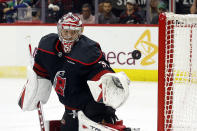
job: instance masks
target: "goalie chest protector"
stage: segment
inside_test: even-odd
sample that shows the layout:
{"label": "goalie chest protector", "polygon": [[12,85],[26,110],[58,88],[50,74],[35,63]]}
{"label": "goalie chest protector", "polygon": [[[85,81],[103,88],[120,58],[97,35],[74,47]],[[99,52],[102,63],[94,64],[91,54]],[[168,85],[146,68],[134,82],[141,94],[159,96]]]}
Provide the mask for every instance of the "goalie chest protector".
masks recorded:
{"label": "goalie chest protector", "polygon": [[58,34],[50,34],[43,37],[40,42],[37,52],[35,56],[35,60],[34,71],[39,75],[48,79],[50,79],[61,102],[62,103],[67,106],[78,109],[82,109],[84,104],[88,101],[93,101],[93,98],[90,92],[89,88],[86,81],[98,73],[100,69],[93,71],[97,62],[101,60],[105,61],[105,59],[100,48],[99,44],[90,39],[83,35],[80,38],[74,45],[70,53],[64,53],[62,49],[62,45],[58,38]]}

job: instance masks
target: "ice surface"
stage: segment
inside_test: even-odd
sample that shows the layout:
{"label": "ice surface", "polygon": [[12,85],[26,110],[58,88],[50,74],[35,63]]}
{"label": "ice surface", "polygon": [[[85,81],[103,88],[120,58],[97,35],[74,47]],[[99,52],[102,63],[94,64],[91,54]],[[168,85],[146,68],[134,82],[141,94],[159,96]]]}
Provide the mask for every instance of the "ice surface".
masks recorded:
{"label": "ice surface", "polygon": [[[127,102],[121,107],[117,110],[117,114],[119,118],[124,120],[124,124],[127,126],[141,128],[141,131],[157,131],[157,82],[132,82],[134,87],[130,89],[130,96]],[[2,79],[1,77],[0,82],[0,131],[40,131],[39,121],[37,111],[33,111],[23,112],[18,105],[18,101],[21,91],[26,80],[24,79]],[[57,96],[52,89],[52,93],[48,102],[43,108],[44,112],[45,120],[56,120],[61,118],[64,112],[64,108],[58,100]]]}

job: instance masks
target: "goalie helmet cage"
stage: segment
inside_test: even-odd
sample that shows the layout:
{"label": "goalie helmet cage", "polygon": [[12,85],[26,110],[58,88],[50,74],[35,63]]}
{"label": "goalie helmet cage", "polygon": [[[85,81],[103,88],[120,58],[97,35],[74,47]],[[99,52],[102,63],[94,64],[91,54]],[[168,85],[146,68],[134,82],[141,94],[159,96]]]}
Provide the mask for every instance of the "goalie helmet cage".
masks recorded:
{"label": "goalie helmet cage", "polygon": [[187,14],[189,15],[181,15],[170,13],[161,13],[159,19],[159,55],[158,78],[158,131],[197,131],[197,15]]}

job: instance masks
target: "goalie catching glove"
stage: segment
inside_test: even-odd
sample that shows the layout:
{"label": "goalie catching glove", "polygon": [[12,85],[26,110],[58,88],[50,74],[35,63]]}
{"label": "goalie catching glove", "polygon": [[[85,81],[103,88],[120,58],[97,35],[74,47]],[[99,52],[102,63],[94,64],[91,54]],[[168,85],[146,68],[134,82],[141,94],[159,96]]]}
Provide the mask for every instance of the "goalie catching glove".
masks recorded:
{"label": "goalie catching glove", "polygon": [[129,95],[129,91],[130,81],[129,79],[124,72],[120,72],[118,73],[107,73],[101,77],[98,81],[87,81],[88,84],[91,92],[95,101],[102,103],[115,109],[121,106],[127,99]]}
{"label": "goalie catching glove", "polygon": [[88,84],[91,92],[95,101],[87,104],[83,111],[86,116],[93,121],[99,123],[109,123],[113,124],[116,123],[117,117],[115,114],[115,109],[121,106],[127,99],[129,95],[129,89],[130,81],[129,79],[124,72],[121,72],[117,73],[107,73],[102,76],[98,81],[87,81]]}

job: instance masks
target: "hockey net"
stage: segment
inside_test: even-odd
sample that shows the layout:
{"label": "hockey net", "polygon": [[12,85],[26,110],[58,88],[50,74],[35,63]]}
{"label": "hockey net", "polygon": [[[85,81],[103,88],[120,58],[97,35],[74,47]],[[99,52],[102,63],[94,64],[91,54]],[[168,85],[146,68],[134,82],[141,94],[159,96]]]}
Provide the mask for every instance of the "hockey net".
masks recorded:
{"label": "hockey net", "polygon": [[170,13],[162,13],[159,18],[159,65],[158,70],[159,74],[158,89],[158,131],[197,131],[197,15],[181,15]]}

